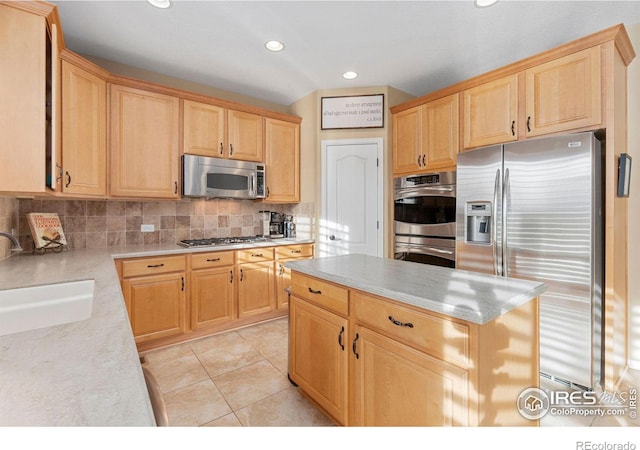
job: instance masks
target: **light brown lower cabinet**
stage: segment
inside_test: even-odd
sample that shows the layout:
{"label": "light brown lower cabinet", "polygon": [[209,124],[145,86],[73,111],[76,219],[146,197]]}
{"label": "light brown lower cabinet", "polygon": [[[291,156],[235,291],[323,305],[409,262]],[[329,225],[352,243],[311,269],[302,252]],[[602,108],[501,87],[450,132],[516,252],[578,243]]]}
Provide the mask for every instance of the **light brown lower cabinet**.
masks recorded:
{"label": "light brown lower cabinet", "polygon": [[236,317],[235,306],[235,273],[234,266],[235,256],[233,251],[221,251],[219,252],[193,253],[189,256],[191,264],[190,283],[191,329],[199,329],[214,326],[232,321]]}
{"label": "light brown lower cabinet", "polygon": [[290,304],[290,335],[295,338],[290,338],[289,369],[289,376],[318,404],[336,420],[343,425],[347,422],[347,413],[348,353],[346,346],[348,323],[347,319],[312,304],[293,295]]}
{"label": "light brown lower cabinet", "polygon": [[128,278],[123,281],[123,290],[130,318],[131,326],[136,342],[142,342],[185,333],[185,294],[184,290],[185,278],[184,272]]}
{"label": "light brown lower cabinet", "polygon": [[275,309],[274,280],[274,261],[267,261],[265,262],[247,263],[238,265],[238,318],[244,318],[250,316],[269,312]]}
{"label": "light brown lower cabinet", "polygon": [[285,283],[290,282],[275,271],[281,256],[307,258],[313,256],[313,244],[296,244],[292,245],[241,250],[224,250],[115,260],[135,340],[140,351],[146,350],[283,316],[288,313],[287,302],[278,309],[275,286],[284,293]]}
{"label": "light brown lower cabinet", "polygon": [[358,356],[354,362],[353,397],[354,412],[350,425],[363,426],[468,426],[468,412],[467,371],[377,333],[361,326],[356,326],[354,330],[355,351]]}
{"label": "light brown lower cabinet", "polygon": [[516,408],[518,396],[525,389],[539,385],[537,298],[483,325],[477,324],[435,313],[293,271],[291,284],[293,292],[290,308],[289,376],[307,396],[342,425],[365,426],[538,426],[538,421],[525,419]]}

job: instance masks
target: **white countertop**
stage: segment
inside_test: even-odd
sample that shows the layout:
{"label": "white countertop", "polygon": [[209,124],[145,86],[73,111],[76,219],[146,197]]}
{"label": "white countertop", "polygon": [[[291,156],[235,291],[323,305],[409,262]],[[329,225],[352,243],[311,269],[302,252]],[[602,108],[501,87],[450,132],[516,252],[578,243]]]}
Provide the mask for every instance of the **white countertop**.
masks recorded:
{"label": "white countertop", "polygon": [[490,321],[538,296],[546,290],[546,285],[538,282],[503,277],[416,263],[356,254],[342,256],[287,262],[285,266],[301,273],[428,310],[481,325]]}
{"label": "white countertop", "polygon": [[0,426],[154,426],[155,422],[127,314],[114,262],[115,258],[150,256],[254,247],[262,247],[314,242],[307,240],[279,239],[252,245],[235,245],[188,249],[173,245],[166,245],[77,250],[41,255],[16,255],[0,262],[0,289],[5,289],[88,279],[95,279],[95,286],[92,315],[89,319],[68,324],[0,336]]}

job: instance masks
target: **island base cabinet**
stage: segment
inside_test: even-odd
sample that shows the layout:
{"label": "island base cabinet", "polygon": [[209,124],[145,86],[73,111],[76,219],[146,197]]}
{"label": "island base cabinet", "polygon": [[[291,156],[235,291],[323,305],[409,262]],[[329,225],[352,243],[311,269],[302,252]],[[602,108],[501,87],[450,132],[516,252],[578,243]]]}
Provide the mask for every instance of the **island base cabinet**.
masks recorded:
{"label": "island base cabinet", "polygon": [[468,426],[468,396],[467,392],[468,378],[467,371],[452,365],[360,326],[356,326],[354,342],[352,349],[355,359],[354,363],[352,392],[353,412],[350,424],[358,426]]}
{"label": "island base cabinet", "polygon": [[348,355],[346,343],[348,320],[293,296],[290,301],[290,331],[289,376],[303,391],[340,424],[347,424],[347,411]]}

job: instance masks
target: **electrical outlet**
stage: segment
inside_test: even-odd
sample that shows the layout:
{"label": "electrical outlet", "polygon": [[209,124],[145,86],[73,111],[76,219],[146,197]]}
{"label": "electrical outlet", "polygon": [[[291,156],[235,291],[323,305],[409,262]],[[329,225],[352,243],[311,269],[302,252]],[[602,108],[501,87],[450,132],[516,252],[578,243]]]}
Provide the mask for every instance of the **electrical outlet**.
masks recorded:
{"label": "electrical outlet", "polygon": [[155,228],[154,224],[141,224],[141,232],[154,232]]}

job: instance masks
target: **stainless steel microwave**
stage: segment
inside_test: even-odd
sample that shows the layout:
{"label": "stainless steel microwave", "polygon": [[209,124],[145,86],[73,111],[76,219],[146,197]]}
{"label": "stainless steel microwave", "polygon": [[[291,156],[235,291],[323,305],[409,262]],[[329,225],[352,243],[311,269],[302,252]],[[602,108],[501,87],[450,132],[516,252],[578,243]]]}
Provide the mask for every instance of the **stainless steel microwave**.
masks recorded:
{"label": "stainless steel microwave", "polygon": [[265,198],[265,165],[260,163],[190,155],[183,155],[182,159],[183,179],[183,196],[190,197],[248,199]]}

